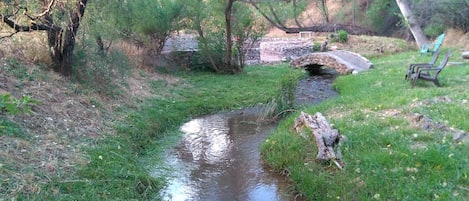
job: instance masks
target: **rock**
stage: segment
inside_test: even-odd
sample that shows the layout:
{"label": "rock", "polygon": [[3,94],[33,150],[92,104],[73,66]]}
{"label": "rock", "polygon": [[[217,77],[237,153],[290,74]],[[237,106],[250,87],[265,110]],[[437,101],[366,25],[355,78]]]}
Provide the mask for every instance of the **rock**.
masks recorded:
{"label": "rock", "polygon": [[469,59],[469,51],[464,51],[462,54],[462,58],[465,59]]}

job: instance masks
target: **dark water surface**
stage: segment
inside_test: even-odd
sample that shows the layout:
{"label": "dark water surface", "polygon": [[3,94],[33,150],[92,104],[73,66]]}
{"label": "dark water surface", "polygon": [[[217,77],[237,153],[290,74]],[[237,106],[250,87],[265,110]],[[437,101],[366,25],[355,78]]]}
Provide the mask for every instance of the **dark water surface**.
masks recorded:
{"label": "dark water surface", "polygon": [[291,194],[288,190],[288,184],[285,179],[263,167],[259,150],[260,145],[276,125],[257,121],[257,117],[255,109],[238,112],[232,112],[201,117],[185,123],[180,129],[184,134],[183,138],[174,150],[167,157],[167,165],[174,170],[168,186],[163,192],[162,197],[166,200],[178,201],[182,200],[219,201],[239,200],[246,201],[277,201],[290,200]]}

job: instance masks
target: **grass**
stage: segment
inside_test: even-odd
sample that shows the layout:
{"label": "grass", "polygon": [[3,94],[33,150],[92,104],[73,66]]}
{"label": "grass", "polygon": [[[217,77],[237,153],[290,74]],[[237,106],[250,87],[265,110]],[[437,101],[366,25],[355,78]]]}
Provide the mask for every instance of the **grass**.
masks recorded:
{"label": "grass", "polygon": [[[31,200],[158,200],[158,191],[164,184],[166,178],[155,178],[151,177],[143,159],[148,158],[147,153],[162,153],[179,136],[179,132],[174,132],[183,122],[193,117],[225,110],[237,109],[265,103],[277,96],[281,87],[283,78],[297,79],[305,74],[302,70],[293,70],[285,65],[278,66],[255,66],[246,68],[244,73],[237,75],[219,75],[211,73],[197,72],[182,72],[176,74],[177,82],[153,81],[150,85],[155,96],[144,100],[135,107],[129,107],[124,105],[116,111],[123,119],[115,124],[118,131],[118,136],[109,136],[95,144],[93,148],[87,149],[87,163],[77,168],[76,174],[65,177],[50,178],[50,182],[41,185],[41,191],[37,194],[23,193],[15,198]],[[159,161],[155,160],[151,164],[159,164]],[[153,155],[152,159],[162,158]]]}
{"label": "grass", "polygon": [[[469,160],[467,156],[469,152],[467,143],[453,142],[453,136],[458,130],[469,132],[469,124],[467,119],[469,115],[467,86],[469,79],[469,65],[455,66],[447,66],[439,77],[443,87],[436,87],[431,83],[419,81],[417,87],[412,88],[409,82],[403,80],[408,64],[422,62],[431,59],[419,56],[414,51],[372,59],[376,67],[372,70],[355,75],[340,76],[333,86],[340,92],[340,96],[320,104],[304,108],[305,112],[312,114],[320,111],[344,135],[348,138],[343,152],[346,169],[341,172],[333,166],[315,163],[316,148],[313,140],[304,140],[292,130],[294,120],[298,113],[292,115],[280,123],[279,127],[266,141],[262,147],[262,152],[268,164],[280,171],[288,172],[295,184],[295,189],[309,200],[467,200],[469,196]],[[432,121],[425,127],[415,119],[415,115],[423,115]],[[454,55],[451,60],[458,60],[459,55]]]}

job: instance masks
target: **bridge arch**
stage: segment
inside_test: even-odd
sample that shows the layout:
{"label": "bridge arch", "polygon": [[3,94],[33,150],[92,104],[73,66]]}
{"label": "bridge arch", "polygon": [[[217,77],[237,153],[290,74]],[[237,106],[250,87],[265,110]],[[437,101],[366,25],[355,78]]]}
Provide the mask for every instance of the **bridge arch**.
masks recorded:
{"label": "bridge arch", "polygon": [[360,55],[356,53],[344,50],[334,50],[336,51],[321,52],[317,52],[304,55],[295,59],[291,61],[290,66],[297,68],[305,68],[309,71],[312,72],[316,71],[323,66],[331,68],[335,70],[341,74],[357,73],[361,71],[367,70],[373,67],[373,64],[367,59]]}

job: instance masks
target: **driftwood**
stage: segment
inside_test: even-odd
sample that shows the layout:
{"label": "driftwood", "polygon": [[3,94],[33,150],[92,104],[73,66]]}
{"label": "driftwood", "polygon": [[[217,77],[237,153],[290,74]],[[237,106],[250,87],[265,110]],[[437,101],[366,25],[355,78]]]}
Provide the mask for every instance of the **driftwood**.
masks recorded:
{"label": "driftwood", "polygon": [[326,119],[322,114],[318,112],[313,116],[303,112],[295,119],[294,129],[299,133],[305,138],[309,137],[302,133],[304,126],[310,128],[315,139],[318,150],[317,159],[321,160],[330,161],[334,162],[340,169],[343,169],[343,163],[341,160],[342,158],[341,147],[346,140],[346,136],[340,135],[337,129],[333,129]]}

